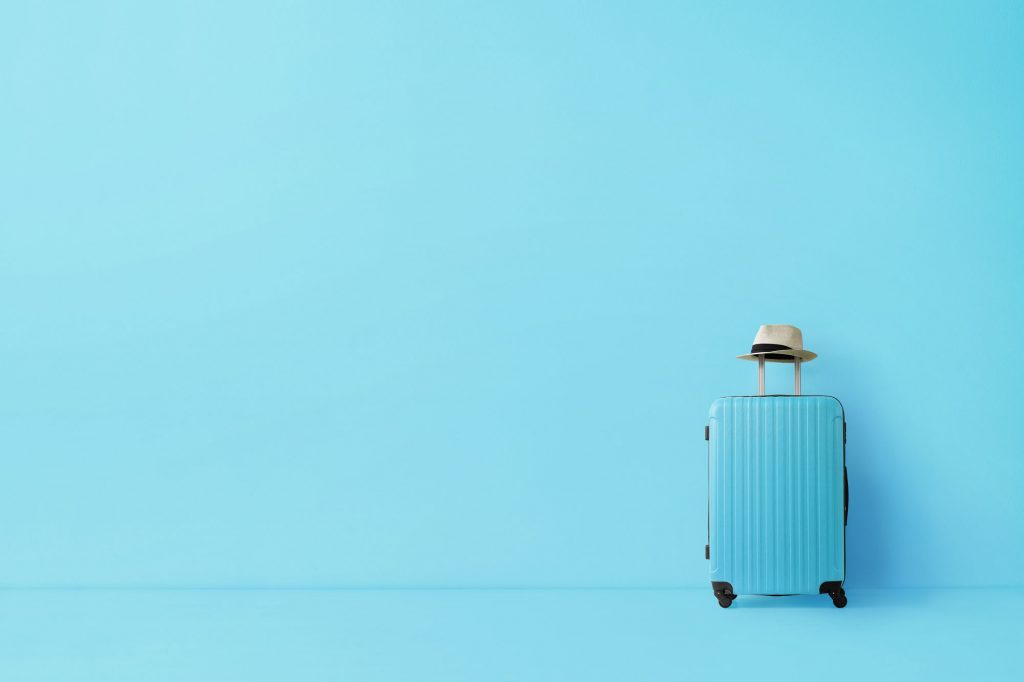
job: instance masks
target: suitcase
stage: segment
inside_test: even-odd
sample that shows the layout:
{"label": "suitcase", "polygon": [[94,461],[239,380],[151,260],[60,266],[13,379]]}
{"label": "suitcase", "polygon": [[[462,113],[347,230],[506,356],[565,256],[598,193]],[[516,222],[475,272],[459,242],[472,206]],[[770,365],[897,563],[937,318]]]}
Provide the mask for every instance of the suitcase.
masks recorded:
{"label": "suitcase", "polygon": [[759,359],[759,395],[723,397],[713,402],[704,434],[708,444],[708,541],[705,554],[709,561],[711,586],[721,607],[726,608],[741,594],[780,596],[800,594],[828,594],[837,608],[845,607],[845,533],[848,505],[848,484],[845,461],[846,425],[843,407],[836,397],[800,394],[800,360],[795,360],[795,395],[764,395],[764,358]]}

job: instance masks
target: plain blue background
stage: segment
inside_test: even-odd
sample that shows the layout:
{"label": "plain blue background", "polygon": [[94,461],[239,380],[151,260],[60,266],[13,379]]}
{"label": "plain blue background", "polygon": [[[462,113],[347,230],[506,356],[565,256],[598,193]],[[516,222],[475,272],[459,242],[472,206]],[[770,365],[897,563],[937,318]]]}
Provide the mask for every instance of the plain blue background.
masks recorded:
{"label": "plain blue background", "polygon": [[[851,488],[848,583],[857,586],[1019,585],[1024,574],[1024,459],[1020,435],[1024,334],[1024,96],[1024,10],[1016,3],[717,4],[633,3],[83,3],[8,6],[0,32],[0,315],[0,583],[4,586],[475,586],[706,586],[706,412],[715,396],[754,391],[755,365],[737,361],[760,323],[796,323],[820,358],[804,367],[804,392],[835,394],[847,407]],[[772,367],[769,389],[789,390],[786,368]]]}

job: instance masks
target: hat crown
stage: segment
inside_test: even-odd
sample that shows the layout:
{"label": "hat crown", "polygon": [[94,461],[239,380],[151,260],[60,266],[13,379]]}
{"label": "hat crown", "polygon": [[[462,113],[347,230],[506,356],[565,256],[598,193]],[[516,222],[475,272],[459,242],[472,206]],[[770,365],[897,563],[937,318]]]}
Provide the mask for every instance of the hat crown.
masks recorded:
{"label": "hat crown", "polygon": [[800,329],[791,325],[761,325],[754,339],[754,344],[773,344],[787,347],[794,350],[803,350],[802,334]]}

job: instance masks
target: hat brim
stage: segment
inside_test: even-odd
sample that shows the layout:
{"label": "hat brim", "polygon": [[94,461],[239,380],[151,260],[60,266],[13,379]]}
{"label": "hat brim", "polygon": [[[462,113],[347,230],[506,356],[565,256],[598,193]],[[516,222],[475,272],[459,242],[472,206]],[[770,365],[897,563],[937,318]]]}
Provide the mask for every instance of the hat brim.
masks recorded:
{"label": "hat brim", "polygon": [[810,361],[817,357],[817,354],[808,350],[781,350],[766,351],[759,353],[753,353],[736,356],[739,359],[753,361],[768,355],[783,355],[792,356],[788,359],[764,358],[766,362],[787,363],[791,363],[798,358],[803,362]]}

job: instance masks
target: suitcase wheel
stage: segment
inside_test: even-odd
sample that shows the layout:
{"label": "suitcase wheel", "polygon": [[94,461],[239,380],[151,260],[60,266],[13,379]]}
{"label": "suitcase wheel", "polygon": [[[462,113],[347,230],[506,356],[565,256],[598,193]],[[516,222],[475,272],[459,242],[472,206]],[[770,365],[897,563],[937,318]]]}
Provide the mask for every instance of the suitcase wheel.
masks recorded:
{"label": "suitcase wheel", "polygon": [[732,585],[728,582],[724,582],[712,581],[713,592],[721,608],[728,608],[736,598]]}
{"label": "suitcase wheel", "polygon": [[832,599],[833,603],[836,608],[843,608],[847,605],[848,601],[843,588],[838,588],[840,589],[830,592],[829,594]]}
{"label": "suitcase wheel", "polygon": [[718,589],[714,593],[721,608],[728,608],[735,599],[738,596],[728,589]]}

